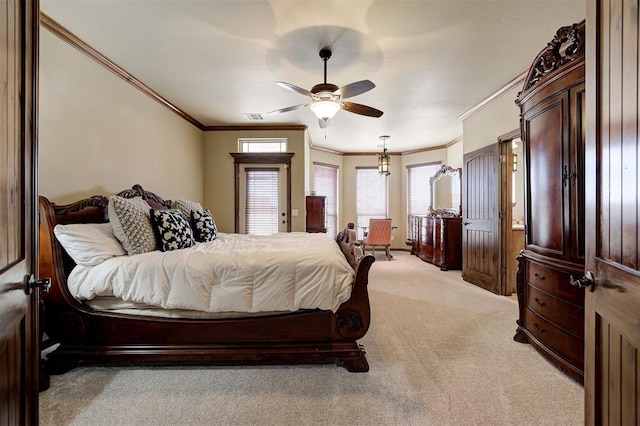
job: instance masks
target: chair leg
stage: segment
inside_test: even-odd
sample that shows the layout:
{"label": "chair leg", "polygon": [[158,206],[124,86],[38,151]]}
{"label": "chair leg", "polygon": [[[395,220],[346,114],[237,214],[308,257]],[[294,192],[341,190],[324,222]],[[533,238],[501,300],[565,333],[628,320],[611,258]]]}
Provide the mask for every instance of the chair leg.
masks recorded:
{"label": "chair leg", "polygon": [[389,261],[390,260],[393,258],[393,257],[390,252],[390,246],[385,246],[386,250],[386,255]]}

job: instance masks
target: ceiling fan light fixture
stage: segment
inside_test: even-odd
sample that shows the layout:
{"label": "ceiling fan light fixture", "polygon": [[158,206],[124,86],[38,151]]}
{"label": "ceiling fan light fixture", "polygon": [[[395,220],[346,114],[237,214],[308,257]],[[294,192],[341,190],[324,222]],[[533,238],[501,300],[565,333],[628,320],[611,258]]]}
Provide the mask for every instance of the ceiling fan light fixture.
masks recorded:
{"label": "ceiling fan light fixture", "polygon": [[321,100],[313,102],[310,106],[310,108],[318,118],[325,121],[333,118],[337,112],[341,109],[340,103],[332,100]]}

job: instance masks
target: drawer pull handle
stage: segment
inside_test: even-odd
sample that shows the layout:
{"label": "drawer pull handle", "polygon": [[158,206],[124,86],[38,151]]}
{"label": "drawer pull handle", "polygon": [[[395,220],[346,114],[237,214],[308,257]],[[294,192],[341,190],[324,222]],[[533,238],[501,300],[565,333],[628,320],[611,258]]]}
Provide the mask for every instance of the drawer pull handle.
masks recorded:
{"label": "drawer pull handle", "polygon": [[534,298],[534,300],[538,306],[542,307],[546,305],[546,302],[541,301],[538,297]]}
{"label": "drawer pull handle", "polygon": [[534,273],[534,277],[539,280],[544,281],[546,279],[544,275],[541,275],[537,273]]}
{"label": "drawer pull handle", "polygon": [[540,333],[544,333],[545,332],[545,328],[544,327],[540,327],[537,323],[535,323],[533,324],[535,329]]}

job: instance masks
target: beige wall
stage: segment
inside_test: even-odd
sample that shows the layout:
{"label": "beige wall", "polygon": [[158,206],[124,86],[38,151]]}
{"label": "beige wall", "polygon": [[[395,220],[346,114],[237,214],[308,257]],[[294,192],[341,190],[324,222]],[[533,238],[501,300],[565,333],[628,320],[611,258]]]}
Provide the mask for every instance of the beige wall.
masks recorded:
{"label": "beige wall", "polygon": [[305,168],[305,131],[243,130],[224,131],[212,131],[206,132],[203,152],[204,168],[204,191],[203,206],[211,210],[220,232],[230,233],[234,232],[235,224],[234,160],[230,153],[238,151],[238,138],[288,138],[288,151],[295,154],[291,160],[292,193],[291,195],[292,209],[298,209],[299,215],[291,218],[291,231],[305,231],[305,188],[307,184]]}
{"label": "beige wall", "polygon": [[93,194],[110,194],[130,187],[136,183],[168,199],[183,198],[201,201],[203,196],[203,170],[202,166],[203,132],[147,96],[43,28],[40,39],[39,122],[39,193],[59,203],[71,202]]}
{"label": "beige wall", "polygon": [[506,91],[500,96],[496,98],[479,110],[468,117],[463,121],[464,151],[465,154],[490,145],[496,144],[500,136],[519,128],[519,110],[514,102],[518,93],[522,88],[521,84],[517,84],[516,86]]}
{"label": "beige wall", "polygon": [[464,144],[462,140],[459,141],[447,147],[447,160],[446,164],[453,168],[463,168],[463,160]]}

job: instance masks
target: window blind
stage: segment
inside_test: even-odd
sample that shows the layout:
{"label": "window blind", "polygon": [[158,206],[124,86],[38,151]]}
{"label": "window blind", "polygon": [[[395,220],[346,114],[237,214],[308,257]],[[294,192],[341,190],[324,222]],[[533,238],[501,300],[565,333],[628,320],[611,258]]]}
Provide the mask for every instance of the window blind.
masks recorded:
{"label": "window blind", "polygon": [[336,236],[338,232],[337,216],[338,206],[338,167],[336,166],[317,163],[313,163],[314,177],[314,191],[316,195],[321,195],[326,197],[326,202],[325,209],[327,234],[332,237]]}
{"label": "window blind", "polygon": [[261,235],[268,235],[278,232],[278,169],[264,168],[246,168],[246,193],[245,216],[245,231],[248,234]]}
{"label": "window blind", "polygon": [[362,168],[358,167],[356,170],[356,208],[357,234],[359,239],[364,238],[364,233],[362,227],[368,227],[370,219],[384,218],[388,218],[388,181],[387,176],[379,173],[377,167],[371,168]]}

